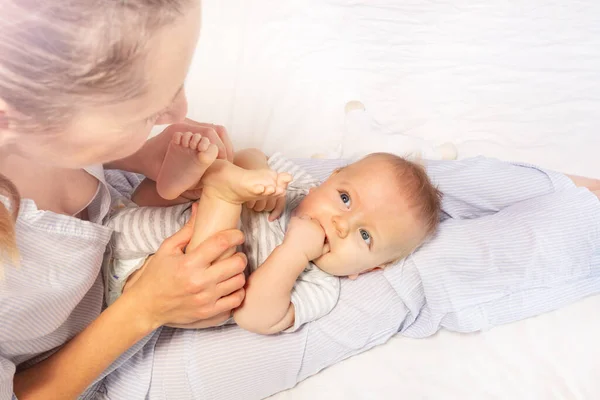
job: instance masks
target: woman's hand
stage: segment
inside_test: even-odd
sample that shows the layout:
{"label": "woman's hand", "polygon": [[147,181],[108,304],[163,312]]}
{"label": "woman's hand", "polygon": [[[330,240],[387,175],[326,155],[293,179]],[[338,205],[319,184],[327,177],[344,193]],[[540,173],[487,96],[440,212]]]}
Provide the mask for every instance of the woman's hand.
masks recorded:
{"label": "woman's hand", "polygon": [[159,134],[148,140],[141,149],[129,157],[106,164],[104,168],[111,169],[118,169],[132,172],[139,173],[152,180],[156,181],[164,158],[175,133],[180,132],[186,132],[199,133],[210,140],[211,143],[216,145],[219,149],[218,158],[233,161],[234,154],[233,145],[224,126],[205,123],[200,123],[186,118],[182,123],[174,124],[169,126]]}
{"label": "woman's hand", "polygon": [[242,243],[244,239],[243,234],[237,230],[230,230],[218,233],[210,238],[188,253],[183,253],[192,235],[196,209],[195,205],[189,222],[177,233],[163,242],[156,254],[148,261],[139,275],[129,282],[123,296],[134,296],[140,311],[140,315],[153,329],[165,324],[181,326],[193,323],[204,327],[217,325],[229,318],[231,311],[242,303],[245,293],[243,288],[245,283],[244,271],[247,261],[246,256],[239,252],[228,258],[215,262],[226,251]]}

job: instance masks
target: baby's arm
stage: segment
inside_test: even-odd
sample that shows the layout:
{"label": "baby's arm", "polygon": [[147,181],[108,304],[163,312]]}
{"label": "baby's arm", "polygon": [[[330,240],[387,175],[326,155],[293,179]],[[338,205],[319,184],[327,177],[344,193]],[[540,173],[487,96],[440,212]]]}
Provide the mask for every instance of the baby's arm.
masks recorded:
{"label": "baby's arm", "polygon": [[249,277],[246,288],[246,296],[241,306],[234,311],[234,320],[241,327],[252,332],[262,334],[275,334],[293,325],[294,321],[294,307],[291,302],[291,293],[297,278],[305,268],[309,261],[303,253],[299,251],[297,246],[282,244],[276,248],[260,267]]}
{"label": "baby's arm", "polygon": [[245,299],[241,306],[234,311],[234,318],[237,324],[247,330],[262,334],[272,334],[277,333],[293,325],[295,320],[295,310],[290,298],[297,279],[309,263],[323,254],[325,234],[321,226],[315,221],[307,217],[292,217],[283,243],[276,248],[259,268],[251,274],[248,280]]}

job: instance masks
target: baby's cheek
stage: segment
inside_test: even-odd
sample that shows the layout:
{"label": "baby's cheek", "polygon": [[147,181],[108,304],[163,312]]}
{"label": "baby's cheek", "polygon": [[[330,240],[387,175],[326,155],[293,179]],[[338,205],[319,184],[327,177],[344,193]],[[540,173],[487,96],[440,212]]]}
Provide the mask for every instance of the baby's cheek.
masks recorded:
{"label": "baby's cheek", "polygon": [[354,248],[348,246],[339,253],[336,261],[338,270],[340,275],[349,275],[357,273],[366,268],[367,261],[365,256],[359,252]]}

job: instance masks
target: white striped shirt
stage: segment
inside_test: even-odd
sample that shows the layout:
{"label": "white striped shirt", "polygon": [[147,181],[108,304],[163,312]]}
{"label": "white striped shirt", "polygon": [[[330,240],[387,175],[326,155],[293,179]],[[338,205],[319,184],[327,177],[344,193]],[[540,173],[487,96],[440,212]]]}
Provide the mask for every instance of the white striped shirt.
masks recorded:
{"label": "white striped shirt", "polygon": [[[105,174],[100,165],[86,170],[99,181],[98,189],[88,208],[89,222],[72,217],[38,209],[34,201],[22,198],[16,226],[16,236],[20,259],[19,267],[9,264],[4,266],[5,277],[0,282],[0,400],[12,399],[13,374],[46,358],[93,321],[102,311],[104,293],[100,270],[107,243],[111,236],[111,230],[103,225],[110,209],[116,200],[128,195],[139,182],[137,175],[110,171]],[[138,343],[128,354],[136,353],[151,336]],[[88,392],[93,394],[99,387],[95,384]],[[0,195],[0,200],[8,206],[8,199]]]}

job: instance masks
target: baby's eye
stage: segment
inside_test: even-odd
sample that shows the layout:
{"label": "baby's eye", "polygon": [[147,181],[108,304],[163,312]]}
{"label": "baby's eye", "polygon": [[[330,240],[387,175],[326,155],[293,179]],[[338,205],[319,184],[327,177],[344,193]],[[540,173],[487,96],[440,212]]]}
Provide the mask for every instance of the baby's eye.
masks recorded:
{"label": "baby's eye", "polygon": [[362,238],[370,247],[371,244],[371,235],[365,230],[362,229],[359,231]]}
{"label": "baby's eye", "polygon": [[350,196],[346,193],[342,192],[340,194],[340,198],[344,204],[348,207],[352,206],[351,205],[351,200]]}

